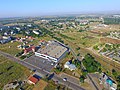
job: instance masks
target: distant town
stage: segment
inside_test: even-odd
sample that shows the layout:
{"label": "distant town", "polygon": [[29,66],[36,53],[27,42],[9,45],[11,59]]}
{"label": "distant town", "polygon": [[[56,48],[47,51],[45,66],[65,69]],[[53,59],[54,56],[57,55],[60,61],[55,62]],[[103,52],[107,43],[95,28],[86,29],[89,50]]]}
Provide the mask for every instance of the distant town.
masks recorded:
{"label": "distant town", "polygon": [[61,16],[57,16],[35,17],[30,17],[22,18],[24,17],[10,18],[0,18],[0,90],[120,90],[120,14],[112,14],[106,15],[102,14],[86,15],[81,15]]}

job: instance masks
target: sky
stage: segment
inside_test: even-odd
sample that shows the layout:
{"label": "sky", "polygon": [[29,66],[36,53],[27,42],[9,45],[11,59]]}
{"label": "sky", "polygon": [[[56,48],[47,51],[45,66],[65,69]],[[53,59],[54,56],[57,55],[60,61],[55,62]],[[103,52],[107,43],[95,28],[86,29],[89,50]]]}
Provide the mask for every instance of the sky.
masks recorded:
{"label": "sky", "polygon": [[120,11],[120,0],[0,0],[0,17],[11,17],[28,16],[33,16],[50,15],[54,15],[71,14],[77,14],[88,13],[92,12],[90,13],[101,12],[106,12],[110,11],[108,12]]}

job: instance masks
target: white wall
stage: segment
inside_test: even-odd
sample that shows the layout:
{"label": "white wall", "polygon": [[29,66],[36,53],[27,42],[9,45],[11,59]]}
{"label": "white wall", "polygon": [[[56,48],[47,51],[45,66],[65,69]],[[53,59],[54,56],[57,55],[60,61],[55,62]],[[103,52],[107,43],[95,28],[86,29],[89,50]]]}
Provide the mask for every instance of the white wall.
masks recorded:
{"label": "white wall", "polygon": [[35,51],[35,55],[39,57],[41,57],[48,60],[50,59],[54,62],[55,62],[59,61],[55,58],[51,57],[47,55],[36,52]]}

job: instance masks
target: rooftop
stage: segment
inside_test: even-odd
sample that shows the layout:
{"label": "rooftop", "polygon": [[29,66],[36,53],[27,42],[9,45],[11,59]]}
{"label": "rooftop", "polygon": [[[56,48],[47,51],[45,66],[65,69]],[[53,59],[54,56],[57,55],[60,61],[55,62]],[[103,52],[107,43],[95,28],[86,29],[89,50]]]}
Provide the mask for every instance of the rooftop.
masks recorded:
{"label": "rooftop", "polygon": [[55,58],[60,58],[61,55],[66,51],[67,51],[67,48],[61,44],[55,41],[48,41],[48,43],[45,47],[38,50],[39,53],[43,54],[48,55]]}
{"label": "rooftop", "polygon": [[36,84],[38,81],[38,79],[34,77],[30,77],[29,80],[34,83]]}

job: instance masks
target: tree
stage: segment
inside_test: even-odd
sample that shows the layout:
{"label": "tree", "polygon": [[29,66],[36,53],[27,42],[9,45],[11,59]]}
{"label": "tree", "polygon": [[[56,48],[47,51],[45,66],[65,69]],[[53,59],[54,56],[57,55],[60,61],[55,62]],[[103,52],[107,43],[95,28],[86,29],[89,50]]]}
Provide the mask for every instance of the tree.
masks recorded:
{"label": "tree", "polygon": [[74,63],[77,68],[81,68],[81,62],[79,60],[74,60],[73,63],[73,65]]}
{"label": "tree", "polygon": [[80,53],[78,53],[77,56],[80,56]]}
{"label": "tree", "polygon": [[85,78],[88,73],[87,70],[83,70],[82,68],[82,74]]}
{"label": "tree", "polygon": [[115,69],[112,69],[112,74],[113,74],[116,79],[118,75]]}
{"label": "tree", "polygon": [[76,50],[80,50],[80,47],[77,47]]}
{"label": "tree", "polygon": [[83,62],[83,63],[86,68],[86,69],[89,73],[100,72],[101,72],[101,64],[97,62],[93,56],[89,54],[86,54],[82,62]]}
{"label": "tree", "polygon": [[85,78],[82,74],[80,77],[80,82],[83,83],[84,83]]}
{"label": "tree", "polygon": [[104,18],[104,24],[120,24],[120,18]]}
{"label": "tree", "polygon": [[117,83],[118,81],[117,90],[120,90],[120,75],[118,75],[116,79]]}

